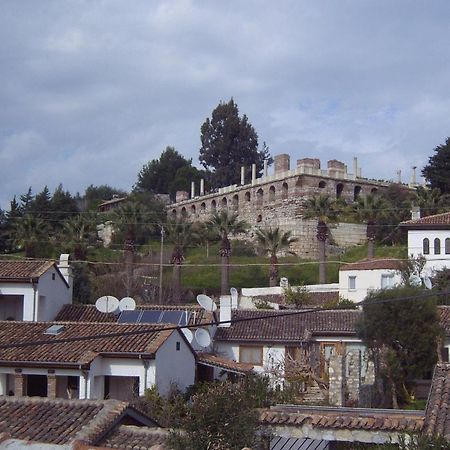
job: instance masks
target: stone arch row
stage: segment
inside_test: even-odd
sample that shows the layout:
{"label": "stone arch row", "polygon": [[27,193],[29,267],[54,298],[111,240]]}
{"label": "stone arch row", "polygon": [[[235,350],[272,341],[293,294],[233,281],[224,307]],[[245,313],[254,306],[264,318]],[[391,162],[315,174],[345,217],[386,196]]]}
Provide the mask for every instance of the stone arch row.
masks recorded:
{"label": "stone arch row", "polygon": [[[337,183],[335,187],[335,194],[337,199],[342,197],[345,185],[344,183]],[[361,194],[362,190],[362,186],[358,185],[355,185],[353,189],[353,201],[356,201]],[[318,183],[318,188],[320,189],[324,189],[328,186],[327,185],[326,181],[322,180]],[[370,190],[370,193],[374,195],[378,192],[378,188],[374,187]]]}

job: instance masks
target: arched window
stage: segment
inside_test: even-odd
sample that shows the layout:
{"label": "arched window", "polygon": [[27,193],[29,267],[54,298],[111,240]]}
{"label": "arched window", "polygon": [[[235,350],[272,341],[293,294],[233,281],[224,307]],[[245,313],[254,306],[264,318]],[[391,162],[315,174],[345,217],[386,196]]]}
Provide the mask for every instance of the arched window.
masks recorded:
{"label": "arched window", "polygon": [[197,206],[193,205],[191,207],[191,214],[194,215],[195,215],[196,211],[196,207]]}
{"label": "arched window", "polygon": [[435,238],[434,241],[434,253],[435,255],[439,255],[441,252],[441,243],[439,238]]}
{"label": "arched window", "polygon": [[446,238],[445,241],[445,254],[450,254],[450,238]]}
{"label": "arched window", "polygon": [[324,181],[320,181],[318,186],[321,190],[322,189],[326,187],[326,182]]}
{"label": "arched window", "polygon": [[203,202],[201,204],[201,210],[202,212],[206,211],[206,204],[207,203]]}
{"label": "arched window", "polygon": [[288,197],[288,185],[285,181],[282,186],[282,199],[287,199]]}
{"label": "arched window", "polygon": [[225,197],[223,197],[221,201],[221,207],[223,208],[227,208],[227,198]]}
{"label": "arched window", "polygon": [[174,208],[171,212],[172,219],[176,219],[177,214],[177,210],[175,209]]}
{"label": "arched window", "polygon": [[262,206],[263,202],[263,190],[261,189],[260,188],[257,192],[257,198],[256,202],[257,206]]}
{"label": "arched window", "polygon": [[374,195],[378,193],[378,189],[375,187],[371,189],[371,194]]}
{"label": "arched window", "polygon": [[187,211],[185,207],[183,207],[181,211],[181,215],[182,217],[186,217],[187,215]]}
{"label": "arched window", "polygon": [[428,255],[430,252],[430,245],[429,240],[428,238],[424,238],[423,241],[423,253],[424,255]]}
{"label": "arched window", "polygon": [[217,207],[216,202],[215,200],[212,200],[211,205],[211,211],[215,212]]}
{"label": "arched window", "polygon": [[354,189],[354,199],[352,200],[357,201],[362,189],[361,186],[355,186]]}
{"label": "arched window", "polygon": [[251,198],[251,196],[250,192],[247,191],[245,194],[245,200],[246,202],[250,202]]}
{"label": "arched window", "polygon": [[232,203],[233,207],[234,210],[238,210],[239,206],[239,198],[238,194],[235,194],[232,199]]}
{"label": "arched window", "polygon": [[269,189],[269,202],[274,202],[275,200],[275,187],[273,186],[272,185]]}
{"label": "arched window", "polygon": [[338,185],[337,183],[336,190],[336,198],[340,198],[342,194],[344,187],[345,186],[341,183],[339,183]]}

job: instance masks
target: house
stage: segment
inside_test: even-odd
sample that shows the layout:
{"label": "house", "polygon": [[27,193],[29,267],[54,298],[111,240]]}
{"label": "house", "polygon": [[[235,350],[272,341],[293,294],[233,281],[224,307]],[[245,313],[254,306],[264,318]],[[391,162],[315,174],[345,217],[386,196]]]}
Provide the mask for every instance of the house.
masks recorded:
{"label": "house", "polygon": [[48,321],[53,320],[63,305],[72,303],[72,279],[69,261],[69,255],[61,255],[59,263],[49,260],[0,260],[0,320]]}
{"label": "house", "polygon": [[363,301],[370,291],[375,290],[390,288],[401,283],[401,276],[400,272],[401,266],[401,261],[397,259],[378,259],[373,258],[359,261],[354,263],[342,265],[339,270],[339,295],[343,298],[356,302]]}
{"label": "house", "polygon": [[408,236],[408,256],[416,258],[421,255],[425,257],[426,261],[425,270],[431,273],[446,268],[450,267],[450,212],[420,218],[416,218],[400,224],[402,228],[407,230]]}
{"label": "house", "polygon": [[167,448],[165,444],[168,433],[157,424],[152,418],[133,407],[129,403],[116,400],[75,400],[17,397],[0,397],[0,449],[21,448],[53,448],[78,449],[98,447],[105,448],[126,448],[129,443],[141,449]]}
{"label": "house", "polygon": [[90,399],[113,398],[126,401],[137,395],[143,395],[145,390],[155,385],[161,394],[168,392],[175,384],[182,392],[195,381],[196,356],[190,345],[181,331],[169,327],[165,324],[154,324],[47,322],[25,322],[5,321],[0,323],[0,395],[31,396]]}

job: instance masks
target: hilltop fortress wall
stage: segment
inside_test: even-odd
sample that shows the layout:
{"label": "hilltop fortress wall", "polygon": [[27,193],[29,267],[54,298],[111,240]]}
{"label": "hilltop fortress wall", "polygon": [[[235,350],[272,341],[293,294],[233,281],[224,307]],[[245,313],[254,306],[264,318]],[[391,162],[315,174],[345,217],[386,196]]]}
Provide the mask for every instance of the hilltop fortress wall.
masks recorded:
{"label": "hilltop fortress wall", "polygon": [[[253,229],[257,227],[279,227],[284,231],[289,231],[300,240],[293,244],[292,251],[304,258],[316,258],[318,253],[316,234],[316,220],[303,220],[303,205],[305,200],[317,195],[329,195],[332,199],[341,198],[352,203],[357,197],[375,193],[387,188],[390,183],[367,179],[362,177],[355,157],[353,165],[353,173],[349,173],[345,164],[336,160],[328,161],[326,169],[321,169],[320,160],[310,158],[298,159],[296,168],[290,169],[290,155],[282,154],[274,157],[274,173],[269,175],[266,163],[263,176],[256,178],[256,166],[252,166],[252,180],[244,180],[245,169],[241,169],[241,184],[224,187],[212,193],[204,194],[204,182],[200,182],[199,191],[192,182],[190,195],[183,191],[177,192],[176,203],[167,206],[170,217],[184,217],[193,221],[207,221],[213,212],[225,209],[236,211],[241,219],[247,221]],[[340,248],[365,242],[366,227],[361,224],[339,223],[332,230],[332,243]]]}

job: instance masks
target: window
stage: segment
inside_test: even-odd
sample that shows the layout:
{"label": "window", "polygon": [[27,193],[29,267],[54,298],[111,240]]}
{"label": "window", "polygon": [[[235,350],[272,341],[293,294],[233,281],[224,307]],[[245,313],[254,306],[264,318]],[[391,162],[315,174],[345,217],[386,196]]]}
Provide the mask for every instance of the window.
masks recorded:
{"label": "window", "polygon": [[424,255],[428,255],[430,252],[430,245],[429,240],[430,239],[426,238],[424,239],[423,240],[423,253]]}
{"label": "window", "polygon": [[434,253],[435,255],[439,255],[441,252],[441,243],[439,238],[435,238],[437,239],[434,239]]}
{"label": "window", "polygon": [[269,190],[269,202],[271,202],[275,201],[275,187],[273,186],[271,186]]}
{"label": "window", "polygon": [[282,199],[287,199],[288,197],[288,185],[285,181],[285,183],[283,183],[282,188]]}
{"label": "window", "polygon": [[320,189],[324,189],[326,186],[326,182],[324,181],[320,181],[318,186]]}
{"label": "window", "polygon": [[338,183],[340,184],[337,184],[336,189],[336,198],[341,198],[343,190],[344,190],[344,185],[342,183]]}
{"label": "window", "polygon": [[445,254],[450,254],[450,238],[446,238],[445,241]]}
{"label": "window", "polygon": [[349,290],[356,290],[356,276],[349,276],[348,278],[348,282]]}
{"label": "window", "polygon": [[381,277],[381,287],[382,289],[386,289],[390,288],[394,286],[394,275],[392,274],[382,274]]}
{"label": "window", "polygon": [[56,278],[56,274],[54,273],[52,273],[52,280],[55,280]]}
{"label": "window", "polygon": [[180,351],[180,342],[177,341],[176,344],[176,351]]}
{"label": "window", "polygon": [[263,365],[263,346],[240,346],[239,351],[239,361],[245,363],[249,363],[257,365]]}

